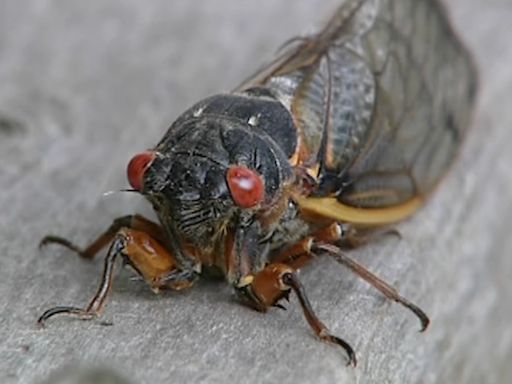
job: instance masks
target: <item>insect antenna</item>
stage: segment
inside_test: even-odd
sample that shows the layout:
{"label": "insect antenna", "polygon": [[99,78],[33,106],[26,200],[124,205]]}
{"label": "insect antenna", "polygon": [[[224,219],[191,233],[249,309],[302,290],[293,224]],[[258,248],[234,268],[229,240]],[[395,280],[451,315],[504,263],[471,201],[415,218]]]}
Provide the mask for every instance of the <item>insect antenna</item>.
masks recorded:
{"label": "insect antenna", "polygon": [[349,268],[353,272],[377,289],[389,299],[399,303],[413,312],[419,319],[421,323],[420,333],[426,330],[430,322],[430,320],[423,310],[400,295],[397,290],[374,274],[365,267],[349,257],[339,248],[331,244],[314,244],[311,251],[321,251],[326,252],[331,256],[339,263]]}
{"label": "insect antenna", "polygon": [[103,197],[108,197],[114,194],[122,192],[139,192],[139,191],[135,189],[129,188],[129,189],[111,190],[107,191],[103,193],[102,194]]}

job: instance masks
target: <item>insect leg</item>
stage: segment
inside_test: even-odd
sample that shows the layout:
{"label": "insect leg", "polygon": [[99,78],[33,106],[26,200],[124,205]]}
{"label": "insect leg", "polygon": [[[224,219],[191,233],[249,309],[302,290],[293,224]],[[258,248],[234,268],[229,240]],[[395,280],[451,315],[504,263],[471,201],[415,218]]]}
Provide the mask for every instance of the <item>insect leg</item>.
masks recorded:
{"label": "insect leg", "polygon": [[286,249],[282,252],[274,259],[271,261],[278,263],[283,263],[295,269],[299,269],[309,262],[315,255],[311,251],[313,244],[320,242],[324,242],[328,243],[337,241],[341,239],[343,235],[343,231],[340,225],[335,222],[327,227],[319,230],[290,247]]}
{"label": "insect leg", "polygon": [[299,242],[281,252],[276,258],[272,260],[275,263],[282,263],[287,265],[294,269],[300,269],[307,263],[311,260],[312,256],[311,252],[311,248],[314,242],[314,238],[308,236]]}
{"label": "insect leg", "polygon": [[419,319],[421,323],[421,332],[426,330],[430,322],[428,317],[423,310],[400,295],[397,290],[381,279],[372,273],[366,268],[349,257],[337,247],[331,244],[314,244],[312,248],[313,251],[321,251],[326,252],[332,256],[335,260],[344,265],[382,293],[388,298],[401,304],[413,312]]}
{"label": "insect leg", "polygon": [[356,248],[366,244],[371,243],[376,240],[378,240],[382,237],[386,236],[392,236],[397,239],[401,239],[402,237],[401,233],[395,228],[376,228],[366,229],[356,228],[350,225],[344,225],[343,244],[344,247],[352,248]]}
{"label": "insect leg", "polygon": [[306,295],[305,290],[300,281],[295,273],[286,273],[282,275],[282,281],[294,291],[298,298],[308,323],[320,339],[341,346],[346,352],[349,358],[348,365],[352,364],[356,367],[357,363],[355,353],[350,345],[344,340],[336,336],[330,334],[329,330],[327,328],[318,318],[314,312],[310,303]]}
{"label": "insect leg", "polygon": [[169,288],[177,290],[183,289],[193,285],[197,275],[192,271],[184,271],[179,269],[174,258],[160,243],[145,232],[127,228],[121,228],[116,234],[105,259],[103,274],[97,292],[85,308],[67,307],[55,307],[45,311],[38,321],[41,325],[48,319],[56,315],[64,315],[87,320],[97,317],[104,307],[108,296],[111,290],[116,259],[121,255],[125,263],[131,266],[149,285],[154,292],[158,292],[162,288]]}
{"label": "insect leg", "polygon": [[327,328],[318,318],[314,312],[308,299],[304,288],[297,276],[295,270],[286,264],[281,264],[275,263],[269,265],[264,269],[254,276],[252,283],[246,289],[247,295],[252,295],[252,299],[258,302],[261,309],[264,310],[271,306],[275,306],[280,299],[287,297],[290,291],[294,292],[298,298],[306,319],[308,323],[315,333],[321,340],[341,346],[346,352],[349,358],[348,365],[352,364],[357,365],[355,354],[351,346],[344,340],[331,334]]}
{"label": "insect leg", "polygon": [[127,215],[115,219],[106,231],[104,232],[95,240],[85,248],[81,248],[64,238],[51,235],[45,236],[40,242],[39,246],[40,248],[49,244],[59,244],[75,252],[82,258],[91,259],[103,248],[112,241],[121,228],[133,228],[147,233],[162,243],[165,243],[165,235],[162,228],[157,224],[147,219],[140,215]]}
{"label": "insect leg", "polygon": [[57,315],[63,315],[71,317],[76,317],[85,320],[90,320],[97,316],[104,306],[108,295],[112,286],[112,279],[115,267],[115,261],[122,251],[126,246],[127,239],[121,235],[115,238],[110,247],[104,263],[104,269],[100,285],[96,293],[88,305],[84,308],[61,306],[54,307],[47,310],[42,314],[38,320],[38,324],[43,325],[46,320]]}

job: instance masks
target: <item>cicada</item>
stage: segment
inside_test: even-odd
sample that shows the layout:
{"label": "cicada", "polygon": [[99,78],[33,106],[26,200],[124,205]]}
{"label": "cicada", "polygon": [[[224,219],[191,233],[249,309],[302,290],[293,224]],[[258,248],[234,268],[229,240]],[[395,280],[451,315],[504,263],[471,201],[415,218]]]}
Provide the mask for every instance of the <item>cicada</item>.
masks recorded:
{"label": "cicada", "polygon": [[191,287],[206,271],[218,271],[232,287],[240,301],[259,311],[266,311],[294,292],[312,330],[322,340],[342,346],[348,355],[348,364],[356,364],[355,353],[348,342],[332,334],[316,315],[298,276],[298,270],[318,255],[329,255],[371,284],[389,298],[411,310],[420,319],[422,331],[427,328],[430,319],[419,307],[404,298],[393,288],[347,255],[346,247],[364,241],[365,236],[404,220],[419,209],[452,163],[468,126],[477,87],[475,68],[468,53],[453,31],[442,5],[436,0],[345,0],[322,30],[310,36],[293,39],[278,53],[276,58],[230,93],[216,95],[202,100],[183,113],[171,126],[157,145],[134,156],[126,169],[131,188],[152,203],[159,222],[153,222],[139,215],[119,217],[98,239],[83,249],[60,237],[48,236],[41,243],[61,243],[85,258],[91,258],[110,243],[98,291],[86,307],[56,307],[48,310],[39,318],[39,324],[58,314],[88,319],[97,317],[104,307],[112,285],[115,262],[118,258],[133,268],[155,293],[164,289],[180,290]]}

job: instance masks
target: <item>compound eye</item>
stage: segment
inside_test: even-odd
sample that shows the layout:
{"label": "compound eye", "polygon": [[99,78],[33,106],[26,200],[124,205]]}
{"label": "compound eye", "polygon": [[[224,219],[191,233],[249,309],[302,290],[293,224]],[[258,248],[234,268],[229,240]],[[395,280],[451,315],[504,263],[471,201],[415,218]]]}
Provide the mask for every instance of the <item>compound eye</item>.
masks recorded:
{"label": "compound eye", "polygon": [[134,189],[138,191],[142,191],[143,185],[144,175],[146,171],[150,166],[154,160],[156,156],[155,152],[151,151],[147,151],[142,153],[135,155],[130,161],[127,167],[127,177],[130,184]]}
{"label": "compound eye", "polygon": [[226,177],[227,183],[232,197],[235,204],[241,208],[251,208],[261,203],[264,197],[264,187],[262,177],[256,172],[243,166],[234,166],[228,169]]}

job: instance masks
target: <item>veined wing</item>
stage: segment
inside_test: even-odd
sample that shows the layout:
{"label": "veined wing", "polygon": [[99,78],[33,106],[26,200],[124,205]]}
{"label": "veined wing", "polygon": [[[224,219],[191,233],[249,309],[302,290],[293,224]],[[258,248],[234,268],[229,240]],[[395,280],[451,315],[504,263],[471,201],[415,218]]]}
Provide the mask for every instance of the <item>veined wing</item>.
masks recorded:
{"label": "veined wing", "polygon": [[432,190],[453,160],[469,122],[471,109],[476,91],[476,72],[469,56],[451,28],[442,5],[436,0],[347,0],[340,7],[324,29],[316,35],[299,40],[272,63],[244,83],[239,89],[262,86],[271,90],[291,112],[299,133],[296,152],[291,161],[296,165],[315,170],[319,185],[318,196],[335,196],[338,202],[352,207],[369,208],[396,207],[423,196]]}

